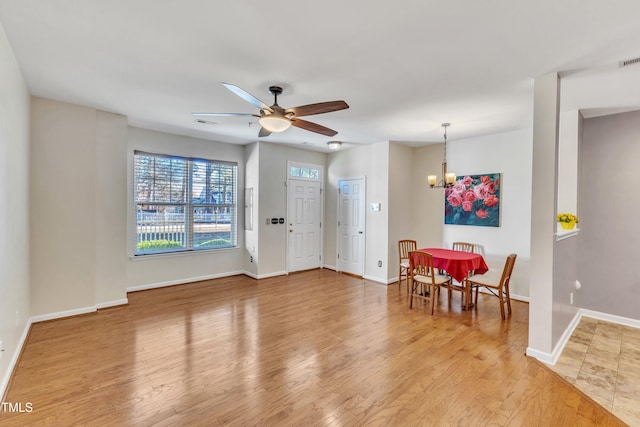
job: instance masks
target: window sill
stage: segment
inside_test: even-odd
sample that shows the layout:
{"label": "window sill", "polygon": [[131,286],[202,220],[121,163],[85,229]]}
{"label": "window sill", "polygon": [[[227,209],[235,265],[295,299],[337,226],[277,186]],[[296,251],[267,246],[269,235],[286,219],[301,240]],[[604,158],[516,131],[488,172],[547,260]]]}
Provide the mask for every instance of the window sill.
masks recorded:
{"label": "window sill", "polygon": [[139,255],[133,255],[129,256],[129,259],[134,262],[143,261],[162,259],[178,257],[186,257],[194,255],[201,255],[210,254],[218,252],[230,252],[237,251],[241,248],[237,247],[230,248],[223,248],[195,250],[184,251],[178,252],[173,252],[159,253]]}
{"label": "window sill", "polygon": [[577,236],[580,230],[580,229],[576,228],[572,230],[569,230],[559,229],[555,235],[556,237],[556,241],[558,241],[575,236]]}

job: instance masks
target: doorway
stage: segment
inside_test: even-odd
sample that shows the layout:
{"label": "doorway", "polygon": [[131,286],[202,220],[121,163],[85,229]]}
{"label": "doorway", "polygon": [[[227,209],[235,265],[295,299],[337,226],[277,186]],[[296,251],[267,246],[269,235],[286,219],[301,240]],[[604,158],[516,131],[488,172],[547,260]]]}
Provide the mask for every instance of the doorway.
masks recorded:
{"label": "doorway", "polygon": [[288,272],[292,272],[312,269],[321,267],[321,229],[322,195],[321,181],[322,173],[322,166],[316,165],[309,165],[289,162],[288,167],[287,194],[287,234]]}
{"label": "doorway", "polygon": [[365,250],[365,216],[366,188],[365,178],[357,178],[353,179],[342,179],[338,181],[338,222],[337,226],[338,234],[338,243],[337,266],[338,271],[347,273],[358,276],[363,277],[365,264],[364,260]]}

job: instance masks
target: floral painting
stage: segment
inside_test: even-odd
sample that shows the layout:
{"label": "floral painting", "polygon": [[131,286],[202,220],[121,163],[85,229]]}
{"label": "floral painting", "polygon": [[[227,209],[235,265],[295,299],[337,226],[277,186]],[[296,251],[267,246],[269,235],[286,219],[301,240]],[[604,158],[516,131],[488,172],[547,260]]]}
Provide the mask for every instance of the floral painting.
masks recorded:
{"label": "floral painting", "polygon": [[458,176],[455,185],[445,190],[445,224],[485,226],[499,227],[500,223],[500,173],[493,174]]}

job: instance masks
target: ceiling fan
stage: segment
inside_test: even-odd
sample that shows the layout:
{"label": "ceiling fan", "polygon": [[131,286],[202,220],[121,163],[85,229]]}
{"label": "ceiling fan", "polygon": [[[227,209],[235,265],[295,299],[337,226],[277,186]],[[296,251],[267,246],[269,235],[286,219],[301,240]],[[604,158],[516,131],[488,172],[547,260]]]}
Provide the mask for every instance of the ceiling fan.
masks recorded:
{"label": "ceiling fan", "polygon": [[348,104],[343,100],[317,103],[290,108],[285,109],[279,106],[277,102],[278,95],[282,93],[282,87],[278,86],[270,86],[269,91],[274,97],[274,101],[273,105],[269,106],[243,89],[235,85],[226,83],[221,84],[235,94],[259,109],[259,114],[239,113],[192,113],[193,116],[206,117],[236,116],[243,117],[258,117],[261,128],[259,133],[259,137],[269,136],[273,132],[281,132],[293,126],[313,132],[332,137],[336,135],[338,132],[324,126],[297,118],[300,117],[331,112],[349,108]]}

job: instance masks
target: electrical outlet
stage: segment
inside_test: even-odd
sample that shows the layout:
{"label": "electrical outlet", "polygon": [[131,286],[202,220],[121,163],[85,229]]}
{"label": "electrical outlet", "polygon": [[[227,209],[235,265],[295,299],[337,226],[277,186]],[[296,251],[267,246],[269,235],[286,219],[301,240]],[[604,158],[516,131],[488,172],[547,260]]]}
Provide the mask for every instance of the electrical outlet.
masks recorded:
{"label": "electrical outlet", "polygon": [[574,294],[572,291],[570,294],[570,305],[573,305],[574,303]]}
{"label": "electrical outlet", "polygon": [[378,262],[378,267],[382,267],[382,262],[380,259]]}
{"label": "electrical outlet", "polygon": [[253,263],[253,258],[254,257],[250,256],[250,263]]}

